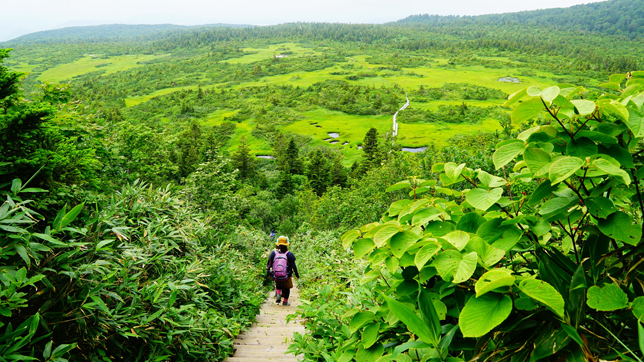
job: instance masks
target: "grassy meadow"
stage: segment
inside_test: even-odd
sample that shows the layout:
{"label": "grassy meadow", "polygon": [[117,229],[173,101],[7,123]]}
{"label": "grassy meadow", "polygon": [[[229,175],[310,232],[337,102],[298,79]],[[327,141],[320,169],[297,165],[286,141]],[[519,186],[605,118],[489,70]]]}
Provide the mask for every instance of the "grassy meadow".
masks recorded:
{"label": "grassy meadow", "polygon": [[93,55],[88,55],[71,63],[59,65],[43,72],[38,78],[39,81],[57,83],[69,80],[75,77],[88,73],[100,71],[104,74],[109,74],[129,69],[140,66],[145,62],[165,56],[166,55],[146,55],[140,54],[138,55],[127,55],[108,57]]}
{"label": "grassy meadow", "polygon": [[[257,78],[230,86],[226,83],[207,83],[205,75],[194,75],[194,85],[165,88],[147,94],[128,97],[124,99],[126,107],[132,107],[156,97],[183,90],[196,89],[199,81],[205,87],[237,89],[245,87],[288,84],[294,86],[305,87],[331,79],[347,81],[351,84],[378,88],[397,86],[402,88],[411,96],[420,88],[438,88],[447,83],[464,83],[497,89],[509,94],[530,85],[550,86],[556,84],[555,74],[533,69],[524,77],[521,64],[504,57],[477,57],[482,61],[492,61],[505,64],[506,68],[487,68],[481,65],[472,66],[448,64],[450,60],[443,58],[427,59],[425,65],[408,68],[402,67],[383,69],[386,65],[380,64],[377,56],[363,54],[346,57],[346,62],[315,71],[296,71],[285,74]],[[376,127],[381,135],[392,128],[392,115],[362,116],[317,108],[297,113],[303,116],[301,120],[277,127],[286,132],[311,136],[313,146],[324,145],[341,150],[348,164],[363,154],[358,148],[369,128]],[[93,72],[108,74],[141,66],[146,62],[166,55],[138,55],[106,56],[88,55],[81,59],[46,70],[37,79],[42,82],[60,82]],[[456,135],[495,131],[500,128],[497,121],[490,118],[476,124],[406,123],[399,124],[398,142],[405,147],[420,147],[432,144],[444,146],[449,138]],[[321,48],[311,49],[296,43],[281,43],[259,48],[242,48],[245,55],[224,61],[230,64],[249,64],[265,61],[279,55],[294,58],[321,55]],[[243,136],[254,154],[265,155],[273,153],[266,140],[256,138],[250,134],[257,121],[252,117],[236,124],[236,130],[228,144],[229,151],[234,152]],[[441,106],[454,106],[462,104],[462,100],[447,100],[423,102],[412,102],[410,108],[435,111]],[[233,109],[215,111],[200,120],[204,125],[217,125],[238,111]],[[485,108],[500,106],[504,101],[496,99],[465,101],[466,105]],[[517,77],[521,83],[499,82],[499,78],[508,76]],[[26,64],[19,64],[13,69],[28,72],[35,66]],[[347,75],[370,73],[375,76],[358,77],[354,80],[347,80]],[[339,136],[334,144],[330,143],[328,132],[338,132]]]}

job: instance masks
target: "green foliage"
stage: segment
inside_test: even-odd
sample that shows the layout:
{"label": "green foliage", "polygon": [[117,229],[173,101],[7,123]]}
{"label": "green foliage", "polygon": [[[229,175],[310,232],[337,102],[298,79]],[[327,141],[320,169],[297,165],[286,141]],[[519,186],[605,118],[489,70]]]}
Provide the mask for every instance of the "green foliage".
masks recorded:
{"label": "green foliage", "polygon": [[[407,190],[414,199],[395,201],[379,221],[348,232],[343,237],[343,244],[352,245],[356,259],[367,258],[369,263],[361,283],[373,283],[377,313],[370,318],[381,327],[375,340],[387,346],[380,355],[406,354],[413,360],[426,360],[401,348],[416,335],[443,361],[450,356],[462,359],[495,357],[504,360],[539,360],[551,357],[574,359],[584,356],[607,359],[620,355],[639,360],[640,356],[633,354],[639,339],[637,332],[642,288],[639,274],[634,272],[639,264],[644,210],[639,183],[640,163],[637,157],[641,144],[630,114],[639,115],[642,105],[630,100],[644,95],[635,75],[619,91],[620,95],[590,99],[582,88],[563,86],[544,89],[529,88],[522,96],[539,101],[542,108],[531,110],[526,119],[546,113],[547,124],[525,130],[515,139],[498,143],[493,158],[496,169],[505,168],[502,178],[452,162],[435,164],[431,170],[439,174],[442,185],[413,178],[390,187],[388,191]],[[419,301],[425,292],[446,307],[446,315],[441,319],[442,333],[430,335],[433,319],[420,320],[428,303]],[[351,328],[341,349],[358,348],[359,334],[367,332],[365,322]],[[514,183],[534,181],[541,186],[518,195],[508,193]],[[407,328],[407,333],[392,335],[387,333],[387,328]],[[466,182],[463,199],[456,190],[445,190]],[[630,306],[634,313],[617,313]],[[470,348],[441,348],[453,344]],[[455,325],[460,331],[449,335]],[[458,196],[444,199],[439,194]],[[535,340],[528,348],[524,342]],[[574,102],[583,95],[584,102]]]}
{"label": "green foliage", "polygon": [[[140,183],[124,187],[89,218],[80,218],[82,204],[68,211],[62,209],[52,223],[28,208],[30,201],[18,201],[19,185],[0,207],[3,270],[0,277],[3,283],[0,326],[6,326],[9,350],[3,350],[4,356],[21,354],[33,357],[60,358],[74,347],[71,360],[90,360],[94,358],[125,358],[129,360],[147,360],[171,355],[178,360],[220,359],[232,351],[231,339],[252,320],[263,298],[261,287],[252,278],[261,271],[257,242],[264,240],[245,237],[243,243],[217,243],[212,237],[203,216],[193,211],[169,189],[153,189]],[[52,341],[56,347],[52,352]]]}
{"label": "green foliage", "polygon": [[[3,157],[3,162],[9,162],[8,172],[0,173],[0,185],[8,184],[15,177],[27,180],[37,173],[34,183],[38,186],[56,187],[60,185],[89,182],[99,166],[94,156],[94,150],[72,136],[80,137],[85,132],[79,127],[74,129],[72,125],[86,121],[86,117],[76,115],[73,109],[63,109],[60,113],[55,104],[67,101],[69,95],[68,86],[57,87],[47,84],[42,87],[43,94],[37,101],[25,100],[17,87],[21,74],[9,71],[6,67],[0,65],[0,125],[0,153]],[[0,62],[9,55],[7,50],[0,50]],[[72,117],[64,117],[65,113],[71,113]]]}

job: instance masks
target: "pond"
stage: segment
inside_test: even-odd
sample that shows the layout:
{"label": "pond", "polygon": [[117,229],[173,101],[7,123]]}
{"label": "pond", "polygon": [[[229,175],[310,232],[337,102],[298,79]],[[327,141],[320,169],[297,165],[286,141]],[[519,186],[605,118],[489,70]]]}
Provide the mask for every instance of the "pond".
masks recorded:
{"label": "pond", "polygon": [[402,151],[416,153],[422,152],[428,149],[426,148],[428,147],[420,147],[414,148],[408,147],[404,147],[403,146]]}
{"label": "pond", "polygon": [[332,138],[337,138],[339,137],[339,133],[333,132],[329,132],[328,135]]}

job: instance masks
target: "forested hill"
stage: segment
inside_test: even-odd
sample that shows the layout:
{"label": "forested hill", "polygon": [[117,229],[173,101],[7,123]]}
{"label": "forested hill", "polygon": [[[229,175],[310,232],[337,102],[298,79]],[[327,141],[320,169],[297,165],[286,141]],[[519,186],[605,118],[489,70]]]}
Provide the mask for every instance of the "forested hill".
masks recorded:
{"label": "forested hill", "polygon": [[72,42],[77,41],[97,41],[114,40],[172,31],[186,31],[200,28],[219,27],[249,27],[253,25],[233,24],[212,24],[192,26],[186,26],[170,24],[160,24],[150,25],[142,24],[138,25],[118,24],[114,24],[91,26],[85,26],[69,27],[32,33],[13,39],[4,43],[6,45],[51,42],[60,41]]}
{"label": "forested hill", "polygon": [[513,25],[550,27],[561,30],[585,31],[613,35],[624,35],[632,38],[644,36],[644,0],[612,0],[574,6],[567,8],[560,8],[476,16],[461,16],[413,15],[392,24],[429,24],[435,26],[484,25]]}

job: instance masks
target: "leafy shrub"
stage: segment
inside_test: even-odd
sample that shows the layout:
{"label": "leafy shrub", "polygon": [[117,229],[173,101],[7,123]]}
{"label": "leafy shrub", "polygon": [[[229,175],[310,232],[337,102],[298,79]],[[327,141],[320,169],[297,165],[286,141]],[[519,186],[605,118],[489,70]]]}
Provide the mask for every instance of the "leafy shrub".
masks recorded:
{"label": "leafy shrub", "polygon": [[22,201],[19,195],[40,190],[24,188],[19,180],[15,180],[5,202],[0,207],[0,257],[5,265],[0,272],[2,284],[0,304],[0,327],[5,326],[4,345],[13,347],[0,349],[5,358],[10,355],[35,357],[60,358],[68,350],[76,361],[121,359],[130,360],[220,360],[232,352],[232,339],[253,320],[264,296],[258,279],[256,248],[238,249],[230,243],[213,242],[205,217],[193,211],[168,188],[155,189],[139,183],[125,186],[111,197],[108,203],[94,211],[91,217],[78,219],[84,205],[79,205],[68,211],[62,209],[54,221],[49,223],[28,207],[30,201]]}
{"label": "leafy shrub", "polygon": [[[506,361],[570,360],[642,360],[644,331],[642,324],[644,294],[641,271],[642,214],[641,161],[637,158],[641,146],[644,96],[644,72],[634,72],[628,81],[624,75],[615,75],[603,86],[620,92],[590,100],[584,88],[564,85],[542,89],[534,86],[512,95],[506,106],[530,96],[512,111],[513,121],[520,123],[546,113],[550,122],[524,131],[515,139],[498,143],[492,159],[497,170],[505,168],[504,178],[451,162],[435,164],[432,171],[439,174],[439,181],[412,178],[389,187],[388,191],[407,190],[415,197],[394,202],[380,220],[343,234],[343,246],[352,246],[356,259],[369,258],[361,283],[377,282],[372,289],[377,302],[345,314],[350,329],[345,342],[335,350],[341,361],[429,361],[487,360]],[[538,182],[536,189],[525,185],[533,180]],[[463,182],[468,188],[454,189]]]}

